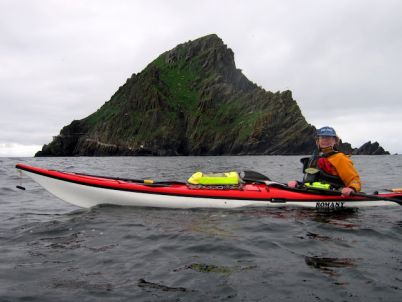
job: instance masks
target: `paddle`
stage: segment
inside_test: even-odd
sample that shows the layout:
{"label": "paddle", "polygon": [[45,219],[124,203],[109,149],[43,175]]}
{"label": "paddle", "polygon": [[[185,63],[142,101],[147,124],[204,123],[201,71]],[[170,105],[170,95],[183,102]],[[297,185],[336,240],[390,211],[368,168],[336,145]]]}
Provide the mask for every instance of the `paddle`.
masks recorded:
{"label": "paddle", "polygon": [[[251,171],[243,171],[246,173],[242,180],[245,180],[245,177],[248,176],[246,180],[260,183],[264,183],[268,186],[279,186],[291,190],[302,191],[307,192],[313,190],[318,192],[327,194],[332,195],[340,195],[341,193],[340,191],[327,189],[310,187],[296,188],[291,188],[284,184],[272,181],[267,177],[257,172]],[[402,199],[395,198],[368,194],[364,193],[352,192],[350,196],[356,196],[374,200],[381,200],[394,202],[402,206]],[[310,171],[313,172],[315,171]]]}
{"label": "paddle", "polygon": [[[389,201],[394,202],[402,206],[402,199],[401,199],[390,197],[375,195],[368,194],[360,192],[352,192],[351,195],[352,196],[362,197],[373,200],[378,200]],[[312,190],[318,191],[316,192],[330,193],[331,195],[336,194],[340,195],[341,193],[340,191],[336,190],[327,189],[310,187],[305,187],[301,190],[307,191]]]}
{"label": "paddle", "polygon": [[366,194],[364,193],[352,192],[351,195],[352,196],[364,197],[369,199],[380,200],[389,201],[394,202],[402,206],[402,199],[399,199],[391,197],[386,197],[375,195]]}
{"label": "paddle", "polygon": [[[395,197],[390,197],[375,195],[368,194],[360,192],[353,192],[352,191],[351,196],[363,197],[366,198],[370,200],[376,200],[389,201],[397,203],[397,204],[402,206],[402,199],[394,198]],[[304,191],[314,190],[320,192],[335,194],[341,194],[341,192],[337,190],[333,190],[320,188],[309,187],[305,187]]]}
{"label": "paddle", "polygon": [[256,182],[265,183],[266,181],[270,181],[270,178],[258,172],[249,170],[244,170],[246,171],[241,172],[241,177],[243,181],[248,182]]}
{"label": "paddle", "polygon": [[67,173],[73,173],[77,175],[78,175],[101,178],[109,179],[121,181],[130,182],[142,184],[150,186],[168,186],[174,184],[184,184],[183,182],[175,181],[156,181],[148,179],[140,179],[122,178],[118,177],[104,176],[88,174],[83,173],[71,172],[64,172]]}

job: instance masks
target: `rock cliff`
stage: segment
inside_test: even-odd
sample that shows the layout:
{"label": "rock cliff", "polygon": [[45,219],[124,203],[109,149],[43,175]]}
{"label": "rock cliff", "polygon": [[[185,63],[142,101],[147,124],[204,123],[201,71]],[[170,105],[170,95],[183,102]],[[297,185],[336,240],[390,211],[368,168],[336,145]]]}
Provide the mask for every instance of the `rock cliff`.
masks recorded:
{"label": "rock cliff", "polygon": [[384,150],[379,144],[378,142],[371,143],[371,141],[368,141],[368,142],[364,144],[360,147],[356,149],[354,149],[352,153],[354,154],[365,155],[387,155],[391,154],[389,152]]}
{"label": "rock cliff", "polygon": [[180,45],[162,54],[138,74],[133,74],[101,108],[82,120],[76,120],[61,130],[60,134],[38,152],[35,156],[69,156],[82,155],[89,156],[124,155],[196,155],[295,154],[309,154],[314,147],[315,127],[307,123],[290,91],[276,92],[267,91],[248,80],[235,65],[234,54],[217,35],[212,34]]}

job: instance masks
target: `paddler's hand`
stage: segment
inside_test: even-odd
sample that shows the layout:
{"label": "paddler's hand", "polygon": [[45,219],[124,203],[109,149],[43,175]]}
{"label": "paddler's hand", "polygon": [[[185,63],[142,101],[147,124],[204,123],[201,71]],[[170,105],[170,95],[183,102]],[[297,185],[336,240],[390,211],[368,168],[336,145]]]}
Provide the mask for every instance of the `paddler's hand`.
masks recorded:
{"label": "paddler's hand", "polygon": [[292,188],[296,188],[298,184],[298,182],[294,180],[293,181],[289,181],[288,183],[288,187]]}
{"label": "paddler's hand", "polygon": [[353,189],[349,187],[344,187],[343,189],[342,187],[341,194],[341,195],[346,197],[350,196],[354,191],[355,193],[354,189]]}

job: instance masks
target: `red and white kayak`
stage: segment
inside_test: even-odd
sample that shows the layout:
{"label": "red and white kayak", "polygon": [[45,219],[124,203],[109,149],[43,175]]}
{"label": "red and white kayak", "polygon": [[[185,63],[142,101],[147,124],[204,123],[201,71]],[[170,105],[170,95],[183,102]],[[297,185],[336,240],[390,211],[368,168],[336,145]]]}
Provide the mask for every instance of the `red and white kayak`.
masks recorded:
{"label": "red and white kayak", "polygon": [[394,198],[402,201],[402,193],[388,193],[375,195],[375,199],[371,200],[365,197],[343,197],[338,194],[332,195],[311,191],[292,189],[280,184],[246,183],[235,189],[205,188],[196,188],[185,183],[175,182],[146,183],[142,181],[126,180],[110,177],[91,176],[83,174],[44,169],[17,163],[16,168],[28,176],[58,198],[77,206],[87,208],[102,204],[148,207],[177,208],[223,208],[283,206],[296,206],[312,208],[327,209],[353,208],[375,206],[394,206],[398,204],[388,200],[381,200],[381,198]]}

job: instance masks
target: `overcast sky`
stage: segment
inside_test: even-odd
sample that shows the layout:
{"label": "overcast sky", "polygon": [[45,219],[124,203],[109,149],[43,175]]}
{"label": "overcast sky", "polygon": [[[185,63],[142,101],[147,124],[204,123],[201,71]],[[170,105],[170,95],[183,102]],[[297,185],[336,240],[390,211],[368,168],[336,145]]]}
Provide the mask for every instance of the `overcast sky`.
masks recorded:
{"label": "overcast sky", "polygon": [[0,0],[0,156],[31,156],[72,120],[86,117],[106,102],[131,74],[140,72],[161,53],[179,44],[214,32],[234,51],[236,64],[250,80],[270,91],[291,90],[307,121],[317,127],[328,125],[334,126],[342,139],[358,147],[369,140],[376,141],[392,153],[402,153],[402,1],[384,0],[339,0],[217,1],[162,0],[128,1],[100,1]]}

